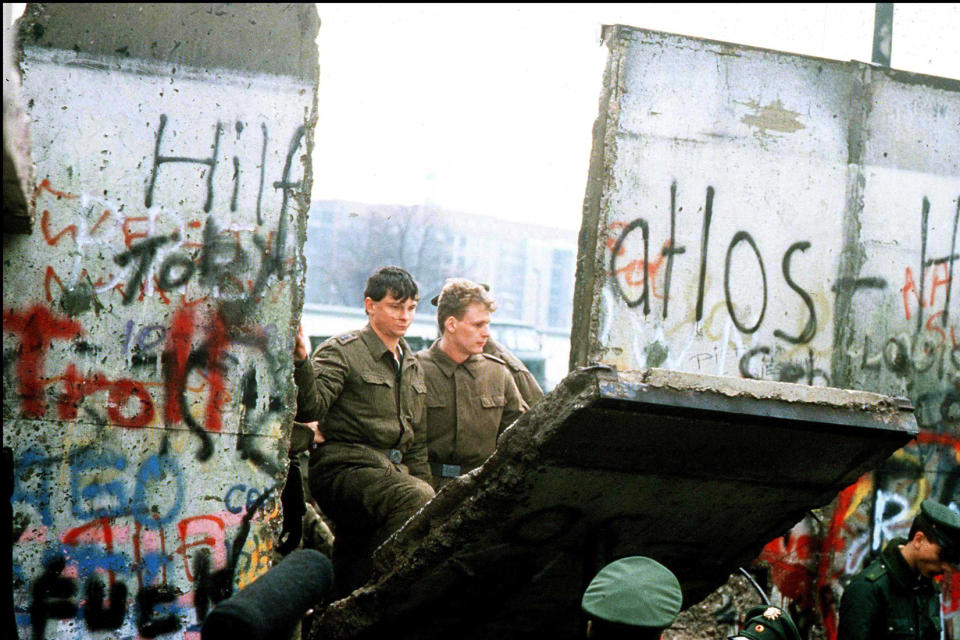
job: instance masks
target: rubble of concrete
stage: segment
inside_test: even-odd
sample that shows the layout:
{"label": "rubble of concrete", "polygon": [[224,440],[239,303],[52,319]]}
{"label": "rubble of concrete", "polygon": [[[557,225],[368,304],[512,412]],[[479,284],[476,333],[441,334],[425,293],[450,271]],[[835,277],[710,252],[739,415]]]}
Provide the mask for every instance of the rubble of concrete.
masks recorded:
{"label": "rubble of concrete", "polygon": [[395,638],[442,638],[454,632],[467,638],[519,638],[542,633],[558,638],[575,638],[582,632],[578,598],[594,573],[613,558],[647,554],[671,568],[680,579],[686,607],[698,602],[724,583],[737,567],[749,563],[769,540],[787,531],[807,510],[829,503],[833,496],[917,434],[910,404],[876,394],[743,379],[730,386],[726,379],[659,370],[625,371],[599,366],[575,371],[504,433],[493,456],[480,468],[452,482],[374,554],[376,570],[368,584],[316,614],[310,638],[380,638],[388,631]]}

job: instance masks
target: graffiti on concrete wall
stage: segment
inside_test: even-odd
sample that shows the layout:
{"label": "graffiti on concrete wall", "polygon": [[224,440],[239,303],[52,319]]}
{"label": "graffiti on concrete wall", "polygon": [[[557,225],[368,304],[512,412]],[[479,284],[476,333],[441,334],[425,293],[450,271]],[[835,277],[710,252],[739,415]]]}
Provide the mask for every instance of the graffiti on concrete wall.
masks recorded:
{"label": "graffiti on concrete wall", "polygon": [[[912,261],[868,261],[862,275],[852,282],[810,279],[808,265],[825,259],[822,251],[838,241],[812,235],[793,239],[783,252],[772,255],[749,231],[737,230],[717,243],[720,256],[709,264],[711,216],[717,216],[723,194],[708,186],[695,242],[680,242],[674,215],[669,218],[670,232],[661,239],[651,236],[651,222],[643,217],[609,223],[605,302],[629,309],[636,350],[630,357],[647,365],[816,385],[833,385],[834,298],[844,291],[886,318],[855,327],[848,355],[854,366],[842,384],[908,396],[915,407],[921,436],[875,473],[864,477],[838,499],[829,522],[803,521],[787,537],[770,542],[761,557],[770,567],[771,581],[807,628],[820,624],[828,638],[836,638],[837,611],[843,585],[894,537],[905,536],[922,500],[930,496],[960,510],[960,311],[955,284],[960,263],[958,229],[960,192],[940,206],[936,237],[931,237],[931,201],[921,195],[914,206],[921,239]],[[953,637],[960,637],[960,582],[954,573],[944,581],[944,620]],[[737,304],[735,286],[749,285],[749,303]],[[688,281],[677,277],[680,260],[691,262]],[[671,211],[677,210],[675,182],[669,188]],[[777,284],[793,298],[771,295]],[[712,287],[715,291],[713,305],[706,304]],[[737,251],[745,259],[736,270]],[[615,321],[624,322],[622,310]]]}
{"label": "graffiti on concrete wall", "polygon": [[[921,436],[848,489],[818,519],[811,516],[767,546],[761,558],[777,591],[802,621],[806,637],[836,638],[837,607],[844,585],[893,537],[906,534],[922,500],[930,496],[960,510],[960,182],[959,86],[951,81],[924,83],[868,71],[854,63],[837,63],[625,28],[611,45],[611,70],[602,161],[603,183],[587,194],[597,213],[597,277],[592,291],[596,325],[585,358],[631,369],[654,367],[709,374],[868,390],[907,398],[914,405]],[[943,612],[949,638],[960,638],[958,577],[945,579]],[[774,104],[796,125],[776,131],[757,126],[749,105]],[[906,121],[916,136],[902,136]]]}
{"label": "graffiti on concrete wall", "polygon": [[[168,68],[153,74],[61,64],[50,52],[26,49],[25,89],[32,99],[38,223],[36,232],[4,247],[4,445],[14,451],[14,605],[22,637],[199,637],[200,626],[211,606],[269,569],[280,520],[279,494],[286,470],[285,427],[292,415],[292,316],[300,284],[296,219],[306,187],[303,165],[312,93],[290,79],[260,76],[238,79],[179,70],[188,77],[171,79]],[[88,98],[112,95],[110,102]]]}

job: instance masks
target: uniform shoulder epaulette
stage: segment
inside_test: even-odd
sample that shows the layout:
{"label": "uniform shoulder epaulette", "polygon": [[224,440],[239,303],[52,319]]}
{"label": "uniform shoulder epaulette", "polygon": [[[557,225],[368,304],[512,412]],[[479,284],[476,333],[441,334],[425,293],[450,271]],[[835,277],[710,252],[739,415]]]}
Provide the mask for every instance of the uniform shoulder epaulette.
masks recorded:
{"label": "uniform shoulder epaulette", "polygon": [[358,332],[350,332],[339,336],[334,339],[340,344],[345,345],[356,340],[360,337]]}
{"label": "uniform shoulder epaulette", "polygon": [[864,571],[862,575],[867,581],[873,582],[881,578],[887,571],[886,565],[879,561],[877,561],[870,564]]}
{"label": "uniform shoulder epaulette", "polygon": [[505,366],[508,366],[506,361],[499,357],[492,354],[486,353],[484,351],[481,355],[490,360]]}

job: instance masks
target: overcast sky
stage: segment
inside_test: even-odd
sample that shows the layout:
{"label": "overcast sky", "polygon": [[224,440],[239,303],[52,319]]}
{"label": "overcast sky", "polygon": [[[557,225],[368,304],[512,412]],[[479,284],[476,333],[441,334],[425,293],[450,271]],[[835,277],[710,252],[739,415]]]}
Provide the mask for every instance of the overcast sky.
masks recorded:
{"label": "overcast sky", "polygon": [[[875,4],[750,4],[464,4],[317,4],[321,25],[318,38],[320,61],[319,120],[316,132],[313,199],[347,199],[373,203],[414,204],[429,202],[446,208],[571,229],[579,227],[591,142],[591,126],[597,114],[606,49],[599,45],[600,25],[615,23],[835,59],[870,61]],[[960,3],[944,4],[895,4],[892,67],[960,79]],[[22,13],[24,5],[14,5],[14,19]]]}
{"label": "overcast sky", "polygon": [[[836,59],[871,61],[875,4],[764,5],[760,4],[674,4],[388,5],[318,4],[320,67],[319,117],[314,158],[314,199],[336,198],[407,204],[429,201],[448,208],[573,229],[579,227],[591,142],[591,126],[597,114],[606,49],[599,45],[600,25],[616,23]],[[892,67],[960,78],[960,5],[903,5],[895,5]]]}

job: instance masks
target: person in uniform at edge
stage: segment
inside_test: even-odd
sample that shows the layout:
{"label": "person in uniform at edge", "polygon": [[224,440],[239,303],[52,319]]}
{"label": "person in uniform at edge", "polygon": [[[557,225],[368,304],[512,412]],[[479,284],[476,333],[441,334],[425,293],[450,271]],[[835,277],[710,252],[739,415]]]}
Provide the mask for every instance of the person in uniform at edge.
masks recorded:
{"label": "person in uniform at edge", "polygon": [[746,615],[746,621],[738,635],[731,636],[729,640],[801,640],[800,633],[792,619],[786,611],[779,607],[768,605],[763,605],[751,608]]}
{"label": "person in uniform at edge", "polygon": [[[538,400],[542,398],[544,394],[535,377],[518,357],[490,336],[484,346],[483,353],[492,355],[504,361],[510,370],[519,391],[529,408]],[[431,301],[432,306],[437,306],[440,296],[436,295]],[[488,292],[490,287],[485,284],[480,285]]]}
{"label": "person in uniform at edge", "polygon": [[679,614],[682,603],[682,593],[676,576],[663,565],[650,558],[641,556],[632,556],[619,559],[603,567],[592,580],[582,596],[581,607],[587,618],[585,637],[598,640],[626,638],[637,640],[656,640],[660,638],[663,630],[673,624]]}
{"label": "person in uniform at edge", "polygon": [[885,547],[879,557],[853,578],[843,591],[839,613],[838,640],[880,640],[887,639],[940,640],[942,626],[940,597],[932,579],[951,569],[955,571],[960,559],[960,514],[933,500],[928,499],[921,502],[921,509],[911,526],[908,539],[894,538]]}
{"label": "person in uniform at edge", "polygon": [[430,348],[416,354],[424,375],[427,387],[427,444],[433,487],[438,490],[451,478],[466,473],[482,464],[494,451],[499,434],[528,409],[504,360],[482,352],[489,338],[490,315],[496,308],[494,300],[482,286],[465,279],[451,279],[445,283],[438,301],[437,319],[441,336]]}
{"label": "person in uniform at edge", "polygon": [[335,532],[333,558],[338,592],[343,595],[366,582],[372,570],[372,552],[434,496],[427,459],[425,417],[426,388],[421,368],[403,337],[412,322],[418,299],[418,287],[409,273],[397,267],[383,267],[368,278],[364,294],[364,307],[370,321],[365,328],[330,338],[318,347],[311,363],[306,359],[307,344],[301,329],[295,348],[295,380],[298,390],[296,421],[305,422],[318,421],[320,445],[311,453],[309,464],[309,488],[323,512],[334,522]]}

